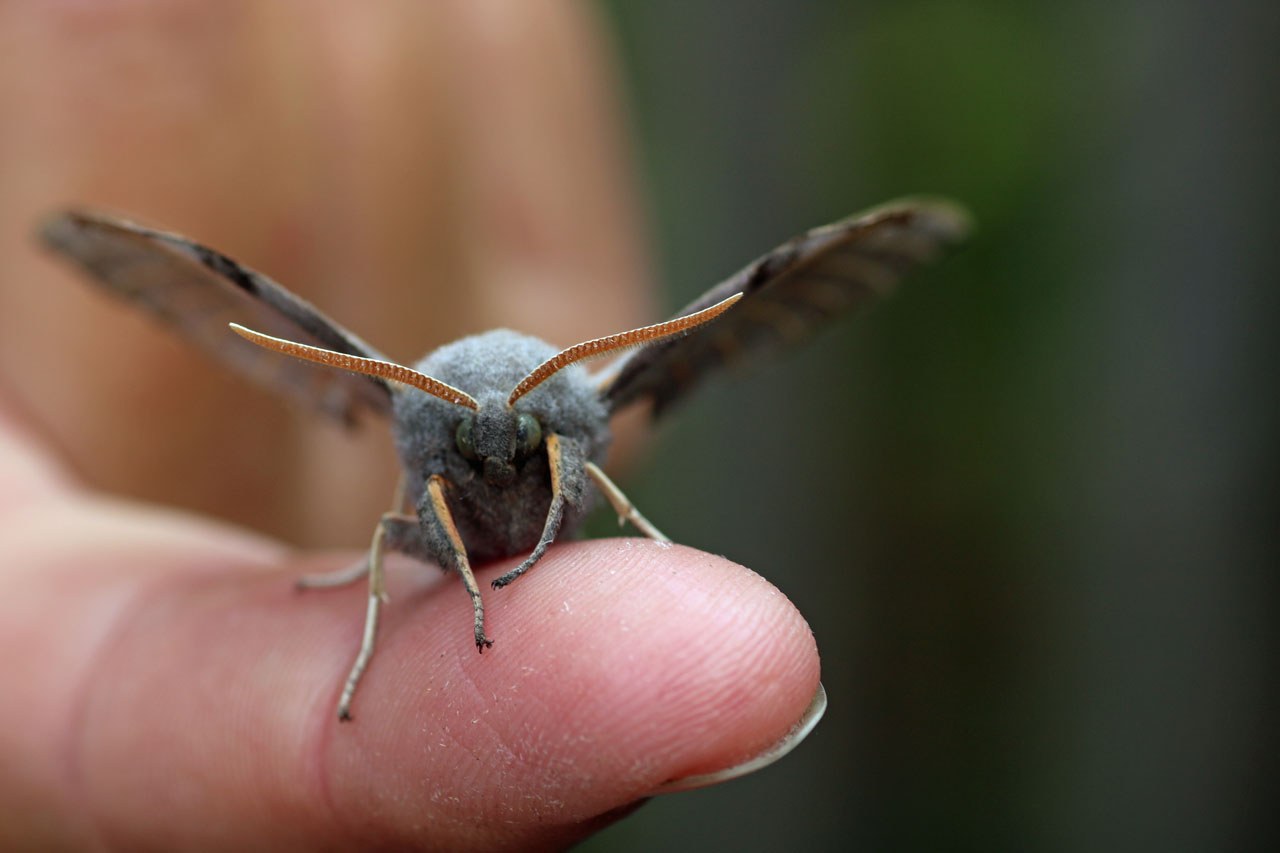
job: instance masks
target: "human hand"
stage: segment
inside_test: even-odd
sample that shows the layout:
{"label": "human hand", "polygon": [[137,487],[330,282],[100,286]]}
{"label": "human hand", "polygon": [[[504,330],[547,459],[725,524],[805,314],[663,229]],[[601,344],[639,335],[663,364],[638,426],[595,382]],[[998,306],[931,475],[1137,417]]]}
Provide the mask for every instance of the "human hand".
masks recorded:
{"label": "human hand", "polygon": [[[573,5],[540,16],[518,3],[496,15],[477,2],[355,10],[345,4],[284,6],[146,2],[53,10],[34,4],[5,6],[1,163],[24,172],[0,205],[0,239],[6,260],[0,316],[0,643],[7,657],[0,688],[0,846],[429,846],[434,847],[561,846],[616,817],[664,781],[722,769],[769,749],[803,714],[819,678],[814,640],[792,606],[761,578],[716,557],[624,539],[557,547],[521,582],[486,598],[495,647],[481,658],[469,641],[469,606],[460,585],[415,564],[394,566],[378,652],[356,699],[354,724],[338,726],[332,704],[360,635],[362,589],[295,594],[292,577],[348,564],[353,553],[301,553],[235,526],[93,495],[83,483],[182,504],[308,543],[364,541],[386,501],[392,462],[375,435],[363,445],[301,420],[128,315],[114,313],[30,251],[30,229],[42,213],[70,202],[103,204],[191,234],[300,289],[340,320],[401,358],[480,326],[512,325],[561,342],[632,326],[645,317],[644,272],[590,30]],[[512,566],[510,562],[481,569],[481,584]]]}
{"label": "human hand", "polygon": [[[356,698],[354,722],[338,724],[332,705],[360,636],[363,588],[298,593],[289,582],[302,572],[338,568],[354,554],[304,554],[223,524],[88,494],[8,421],[0,437],[0,644],[6,651],[0,710],[0,845],[10,850],[60,847],[294,849],[325,847],[487,849],[563,846],[620,817],[664,783],[738,766],[783,741],[817,689],[818,667],[812,635],[795,609],[762,578],[718,557],[638,540],[603,540],[555,547],[528,577],[487,599],[495,646],[480,657],[471,642],[469,599],[452,577],[394,568],[379,650]],[[482,583],[515,564],[509,561],[482,569]]]}

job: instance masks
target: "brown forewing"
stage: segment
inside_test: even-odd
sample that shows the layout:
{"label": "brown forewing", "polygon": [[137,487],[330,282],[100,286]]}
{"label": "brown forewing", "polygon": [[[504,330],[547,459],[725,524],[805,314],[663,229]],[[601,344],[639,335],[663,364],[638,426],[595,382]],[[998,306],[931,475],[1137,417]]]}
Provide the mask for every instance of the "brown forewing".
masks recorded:
{"label": "brown forewing", "polygon": [[80,211],[67,211],[48,218],[39,232],[44,244],[89,272],[92,278],[114,295],[139,304],[207,352],[251,379],[287,394],[331,416],[351,424],[362,409],[385,415],[390,412],[390,388],[381,379],[320,367],[307,362],[279,357],[234,334],[227,325],[232,321],[270,335],[366,358],[384,358],[375,350],[336,324],[308,303],[263,276],[213,250],[179,236],[146,228],[109,215]]}
{"label": "brown forewing", "polygon": [[934,258],[943,248],[962,239],[969,229],[969,218],[962,208],[947,201],[919,199],[893,202],[835,223],[810,230],[767,253],[681,310],[677,316],[697,311],[739,292],[745,296],[714,322],[683,337],[657,343],[636,351],[606,371],[600,392],[611,412],[643,398],[652,399],[655,415],[691,391],[705,375],[733,363],[771,353],[803,340],[826,322],[860,304],[869,297],[888,293],[906,273]]}

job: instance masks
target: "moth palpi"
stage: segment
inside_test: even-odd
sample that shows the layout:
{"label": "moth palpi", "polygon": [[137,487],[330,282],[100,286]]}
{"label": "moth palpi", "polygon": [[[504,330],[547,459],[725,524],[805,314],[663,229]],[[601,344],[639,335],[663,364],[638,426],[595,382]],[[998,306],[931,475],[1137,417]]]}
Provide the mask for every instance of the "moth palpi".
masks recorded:
{"label": "moth palpi", "polygon": [[[630,404],[648,402],[658,415],[691,391],[705,375],[736,361],[793,344],[829,319],[892,289],[903,276],[967,234],[969,220],[961,208],[943,200],[905,199],[802,234],[759,258],[694,301],[668,321],[558,349],[538,339],[504,329],[466,337],[432,351],[411,368],[396,364],[277,283],[193,241],[102,214],[72,210],[48,218],[39,234],[46,245],[80,266],[112,294],[133,301],[232,368],[349,425],[367,411],[388,418],[403,471],[394,504],[378,521],[367,557],[346,571],[302,578],[301,587],[336,587],[368,576],[369,592],[363,640],[337,704],[338,717],[349,721],[352,698],[372,655],[385,593],[383,555],[388,548],[459,573],[472,602],[474,643],[480,651],[492,645],[485,628],[483,600],[470,564],[528,553],[523,562],[491,583],[498,590],[531,569],[559,534],[576,529],[598,488],[620,516],[652,539],[668,540],[639,513],[599,467],[610,440],[610,418]],[[580,361],[629,349],[602,372],[588,373]]]}

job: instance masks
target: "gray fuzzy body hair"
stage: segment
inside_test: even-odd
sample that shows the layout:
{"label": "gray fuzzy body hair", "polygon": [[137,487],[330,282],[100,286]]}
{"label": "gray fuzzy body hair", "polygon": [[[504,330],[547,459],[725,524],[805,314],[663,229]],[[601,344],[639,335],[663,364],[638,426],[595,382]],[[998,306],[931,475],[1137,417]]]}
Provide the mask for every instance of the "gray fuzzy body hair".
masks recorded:
{"label": "gray fuzzy body hair", "polygon": [[[526,553],[538,543],[552,497],[548,455],[543,448],[517,463],[516,479],[507,486],[489,483],[478,464],[459,453],[455,436],[461,420],[474,415],[478,430],[492,422],[496,429],[526,411],[539,420],[544,438],[554,432],[563,438],[566,511],[560,533],[571,534],[588,509],[585,461],[602,462],[609,443],[608,413],[588,372],[579,364],[566,366],[507,408],[508,395],[526,375],[560,350],[534,337],[501,328],[461,339],[436,349],[414,365],[414,369],[471,395],[481,405],[478,413],[409,387],[393,395],[393,435],[415,508],[424,500],[426,482],[432,475],[441,474],[453,487],[449,494],[449,506],[469,556],[479,562]],[[453,553],[438,530],[422,530],[443,567],[454,568],[444,557]]]}

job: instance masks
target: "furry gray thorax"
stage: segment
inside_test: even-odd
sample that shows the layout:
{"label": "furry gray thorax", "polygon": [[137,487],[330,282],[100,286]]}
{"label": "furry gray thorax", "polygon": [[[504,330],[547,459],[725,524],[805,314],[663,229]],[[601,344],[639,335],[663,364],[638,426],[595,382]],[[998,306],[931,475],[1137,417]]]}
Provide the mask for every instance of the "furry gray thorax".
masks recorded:
{"label": "furry gray thorax", "polygon": [[[602,462],[610,440],[606,410],[587,371],[579,364],[569,365],[521,398],[509,410],[506,402],[512,390],[528,373],[560,350],[535,338],[502,328],[458,340],[429,353],[413,368],[472,395],[480,405],[479,413],[407,387],[394,395],[394,438],[408,482],[408,495],[416,507],[423,498],[427,478],[440,473],[451,485],[446,497],[468,553],[477,563],[530,551],[539,539],[552,495],[544,436],[556,433],[565,440],[567,456],[579,460],[566,473],[580,482],[564,484],[577,495],[583,492],[582,460]],[[522,459],[515,457],[516,418],[523,411],[538,419],[544,439],[536,451]],[[456,435],[460,422],[474,417],[472,436],[478,459],[469,461],[458,449]],[[571,534],[587,509],[586,501],[568,505],[560,536]],[[515,468],[514,478],[503,486],[490,481],[503,477],[485,477],[486,464],[496,466],[503,460]]]}

